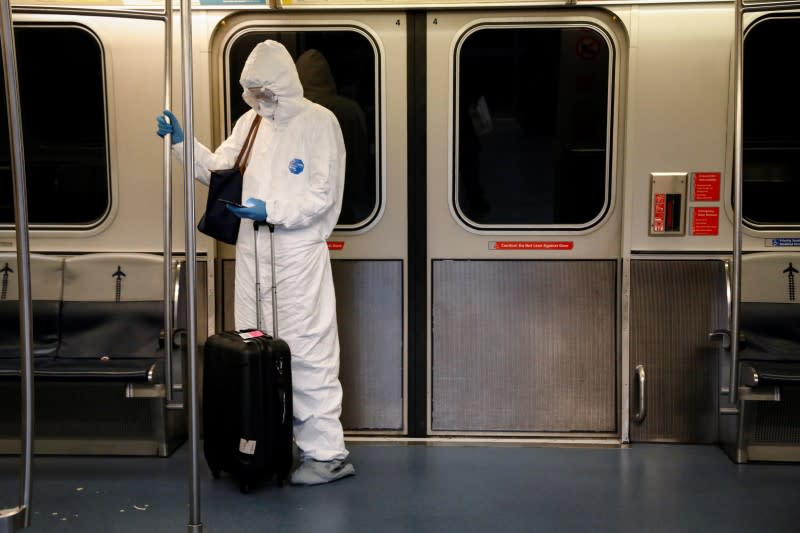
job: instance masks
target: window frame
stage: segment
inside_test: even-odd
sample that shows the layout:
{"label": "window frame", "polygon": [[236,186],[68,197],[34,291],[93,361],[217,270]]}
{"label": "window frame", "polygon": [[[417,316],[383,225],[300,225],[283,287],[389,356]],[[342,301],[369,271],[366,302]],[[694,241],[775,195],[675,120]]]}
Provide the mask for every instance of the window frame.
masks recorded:
{"label": "window frame", "polygon": [[[761,237],[767,237],[773,235],[783,235],[789,232],[800,232],[800,222],[795,224],[785,223],[762,223],[753,221],[746,216],[744,206],[745,201],[744,192],[744,161],[745,153],[744,146],[745,138],[744,123],[742,129],[742,174],[741,178],[742,184],[742,225],[749,231]],[[800,25],[800,13],[787,13],[771,12],[758,17],[745,27],[742,42],[744,47],[751,31],[760,24],[771,21],[778,20],[796,19]],[[731,167],[731,182],[728,207],[731,213],[735,212],[734,199],[733,167]],[[742,83],[747,72],[742,63]],[[742,115],[744,115],[744,96],[742,102]],[[734,159],[731,155],[731,165]],[[800,134],[797,138],[800,142]]]}
{"label": "window frame", "polygon": [[238,28],[228,36],[221,46],[222,71],[221,90],[223,110],[221,124],[223,139],[230,135],[233,128],[231,106],[231,95],[228,94],[231,83],[230,60],[231,50],[236,41],[246,35],[251,33],[346,32],[354,32],[364,37],[372,49],[374,56],[374,83],[375,120],[373,124],[367,124],[375,129],[375,203],[365,219],[355,224],[336,224],[334,231],[355,235],[367,232],[377,224],[382,217],[386,207],[385,144],[384,120],[385,104],[383,48],[378,37],[365,27],[357,24],[331,24],[319,23],[280,24],[263,22],[256,24],[248,24]]}
{"label": "window frame", "polygon": [[[106,51],[98,34],[89,27],[81,23],[72,21],[34,22],[21,21],[13,24],[14,29],[62,29],[71,28],[85,32],[97,44],[99,56],[102,101],[104,133],[106,200],[105,208],[99,217],[89,222],[76,223],[32,222],[28,221],[29,230],[36,233],[45,232],[79,232],[83,235],[87,232],[93,232],[107,223],[112,213],[114,205],[114,184],[112,178],[112,170],[109,119],[109,88],[108,71],[106,63]],[[14,231],[17,223],[6,223],[0,222],[0,232]],[[25,177],[26,191],[29,199],[30,195],[27,171]],[[23,133],[23,148],[24,146],[24,130]],[[9,137],[9,150],[11,141]],[[24,114],[24,109],[19,110]]]}
{"label": "window frame", "polygon": [[[618,51],[613,40],[605,28],[590,21],[562,21],[546,22],[498,21],[485,19],[474,21],[460,30],[454,37],[450,53],[450,80],[449,137],[450,148],[448,155],[448,205],[452,216],[458,225],[472,233],[489,235],[496,234],[580,234],[587,233],[597,228],[607,221],[613,212],[615,203],[614,192],[616,188],[615,169],[615,147],[614,138],[616,134],[617,116],[617,97]],[[458,203],[458,181],[459,113],[460,83],[459,85],[460,51],[469,36],[484,29],[568,29],[593,31],[603,39],[608,48],[607,106],[606,121],[606,142],[604,199],[602,208],[592,219],[582,224],[486,224],[474,222],[462,212]]]}

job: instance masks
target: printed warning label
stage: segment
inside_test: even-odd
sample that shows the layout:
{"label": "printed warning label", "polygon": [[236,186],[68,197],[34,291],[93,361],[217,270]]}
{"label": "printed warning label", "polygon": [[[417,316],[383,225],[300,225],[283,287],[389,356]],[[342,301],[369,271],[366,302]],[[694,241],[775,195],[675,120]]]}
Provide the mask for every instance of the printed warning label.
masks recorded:
{"label": "printed warning label", "polygon": [[699,236],[714,236],[719,234],[719,207],[696,207],[692,209],[692,235]]}
{"label": "printed warning label", "polygon": [[720,201],[721,172],[695,172],[693,175],[693,201]]}
{"label": "printed warning label", "polygon": [[571,241],[489,241],[488,246],[489,250],[572,250],[574,243]]}
{"label": "printed warning label", "polygon": [[666,194],[660,193],[656,193],[653,198],[652,227],[652,232],[657,233],[663,233],[665,229]]}

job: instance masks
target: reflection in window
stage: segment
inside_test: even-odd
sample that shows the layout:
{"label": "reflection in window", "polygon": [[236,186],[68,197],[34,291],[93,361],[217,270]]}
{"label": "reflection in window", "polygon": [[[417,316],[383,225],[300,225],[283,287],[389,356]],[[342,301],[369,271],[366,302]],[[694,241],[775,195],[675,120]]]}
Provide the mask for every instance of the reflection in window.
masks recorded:
{"label": "reflection in window", "polygon": [[230,45],[227,68],[230,117],[229,130],[238,118],[250,108],[241,98],[242,89],[239,84],[239,77],[245,61],[254,46],[268,38],[282,43],[292,55],[296,62],[305,97],[331,110],[336,116],[342,130],[347,154],[345,184],[342,209],[337,229],[354,229],[368,224],[377,213],[380,199],[376,117],[376,59],[373,45],[363,34],[353,31],[309,31],[256,31],[242,34]]}
{"label": "reflection in window", "polygon": [[456,52],[457,88],[454,203],[464,222],[475,227],[487,225],[524,229],[539,226],[587,226],[608,208],[609,175],[608,171],[610,59],[607,41],[596,31],[584,28],[511,28],[483,27],[465,37]]}
{"label": "reflection in window", "polygon": [[[86,225],[99,221],[109,209],[109,180],[107,168],[106,120],[102,52],[96,39],[80,27],[16,27],[15,34],[29,217],[30,224],[65,225]],[[6,102],[4,98],[0,102],[0,119],[4,125],[0,129],[0,224],[14,224],[13,187],[10,160],[10,145]],[[0,71],[0,82],[5,75]]]}
{"label": "reflection in window", "polygon": [[745,37],[743,63],[743,174],[742,209],[744,219],[752,225],[764,225],[784,227],[800,225],[800,209],[797,204],[800,193],[800,108],[796,89],[800,83],[800,73],[787,51],[792,50],[800,29],[800,18],[767,18],[753,26]]}

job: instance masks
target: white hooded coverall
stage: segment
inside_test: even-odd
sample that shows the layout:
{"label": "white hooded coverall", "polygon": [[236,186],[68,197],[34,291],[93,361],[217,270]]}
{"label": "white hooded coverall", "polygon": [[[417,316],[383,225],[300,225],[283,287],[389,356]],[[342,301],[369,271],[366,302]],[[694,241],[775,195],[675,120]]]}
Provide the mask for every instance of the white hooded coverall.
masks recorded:
{"label": "white hooded coverall", "polygon": [[[281,44],[270,40],[257,44],[245,63],[240,80],[244,90],[243,98],[253,108],[238,120],[231,135],[213,152],[194,140],[195,178],[208,186],[211,170],[232,168],[243,144],[256,112],[263,115],[244,176],[242,202],[251,197],[265,200],[267,209],[267,221],[275,225],[274,237],[279,335],[289,344],[292,354],[294,434],[303,460],[310,458],[319,461],[344,460],[347,456],[341,423],[342,389],[339,380],[339,349],[334,288],[327,242],[340,214],[345,172],[345,149],[339,124],[331,111],[306,99],[292,58]],[[237,329],[256,328],[256,288],[252,221],[243,218],[236,246],[235,305],[235,325]],[[268,230],[258,231],[262,317],[272,317],[270,252]],[[269,109],[249,92],[247,87],[265,87],[277,95],[277,105]],[[175,153],[182,154],[182,143],[175,146]]]}

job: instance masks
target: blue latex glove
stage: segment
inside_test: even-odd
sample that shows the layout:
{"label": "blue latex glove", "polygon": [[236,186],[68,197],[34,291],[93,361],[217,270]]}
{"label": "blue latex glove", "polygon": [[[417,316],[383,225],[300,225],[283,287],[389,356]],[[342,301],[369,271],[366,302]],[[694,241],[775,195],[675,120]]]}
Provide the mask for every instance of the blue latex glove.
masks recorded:
{"label": "blue latex glove", "polygon": [[226,203],[226,208],[233,213],[241,218],[246,218],[261,222],[265,222],[268,216],[265,201],[251,197],[243,204],[247,207],[236,207]]}
{"label": "blue latex glove", "polygon": [[157,117],[157,134],[162,138],[168,134],[172,134],[171,142],[173,145],[184,141],[184,133],[178,120],[172,112],[168,110],[164,110],[163,114]]}

